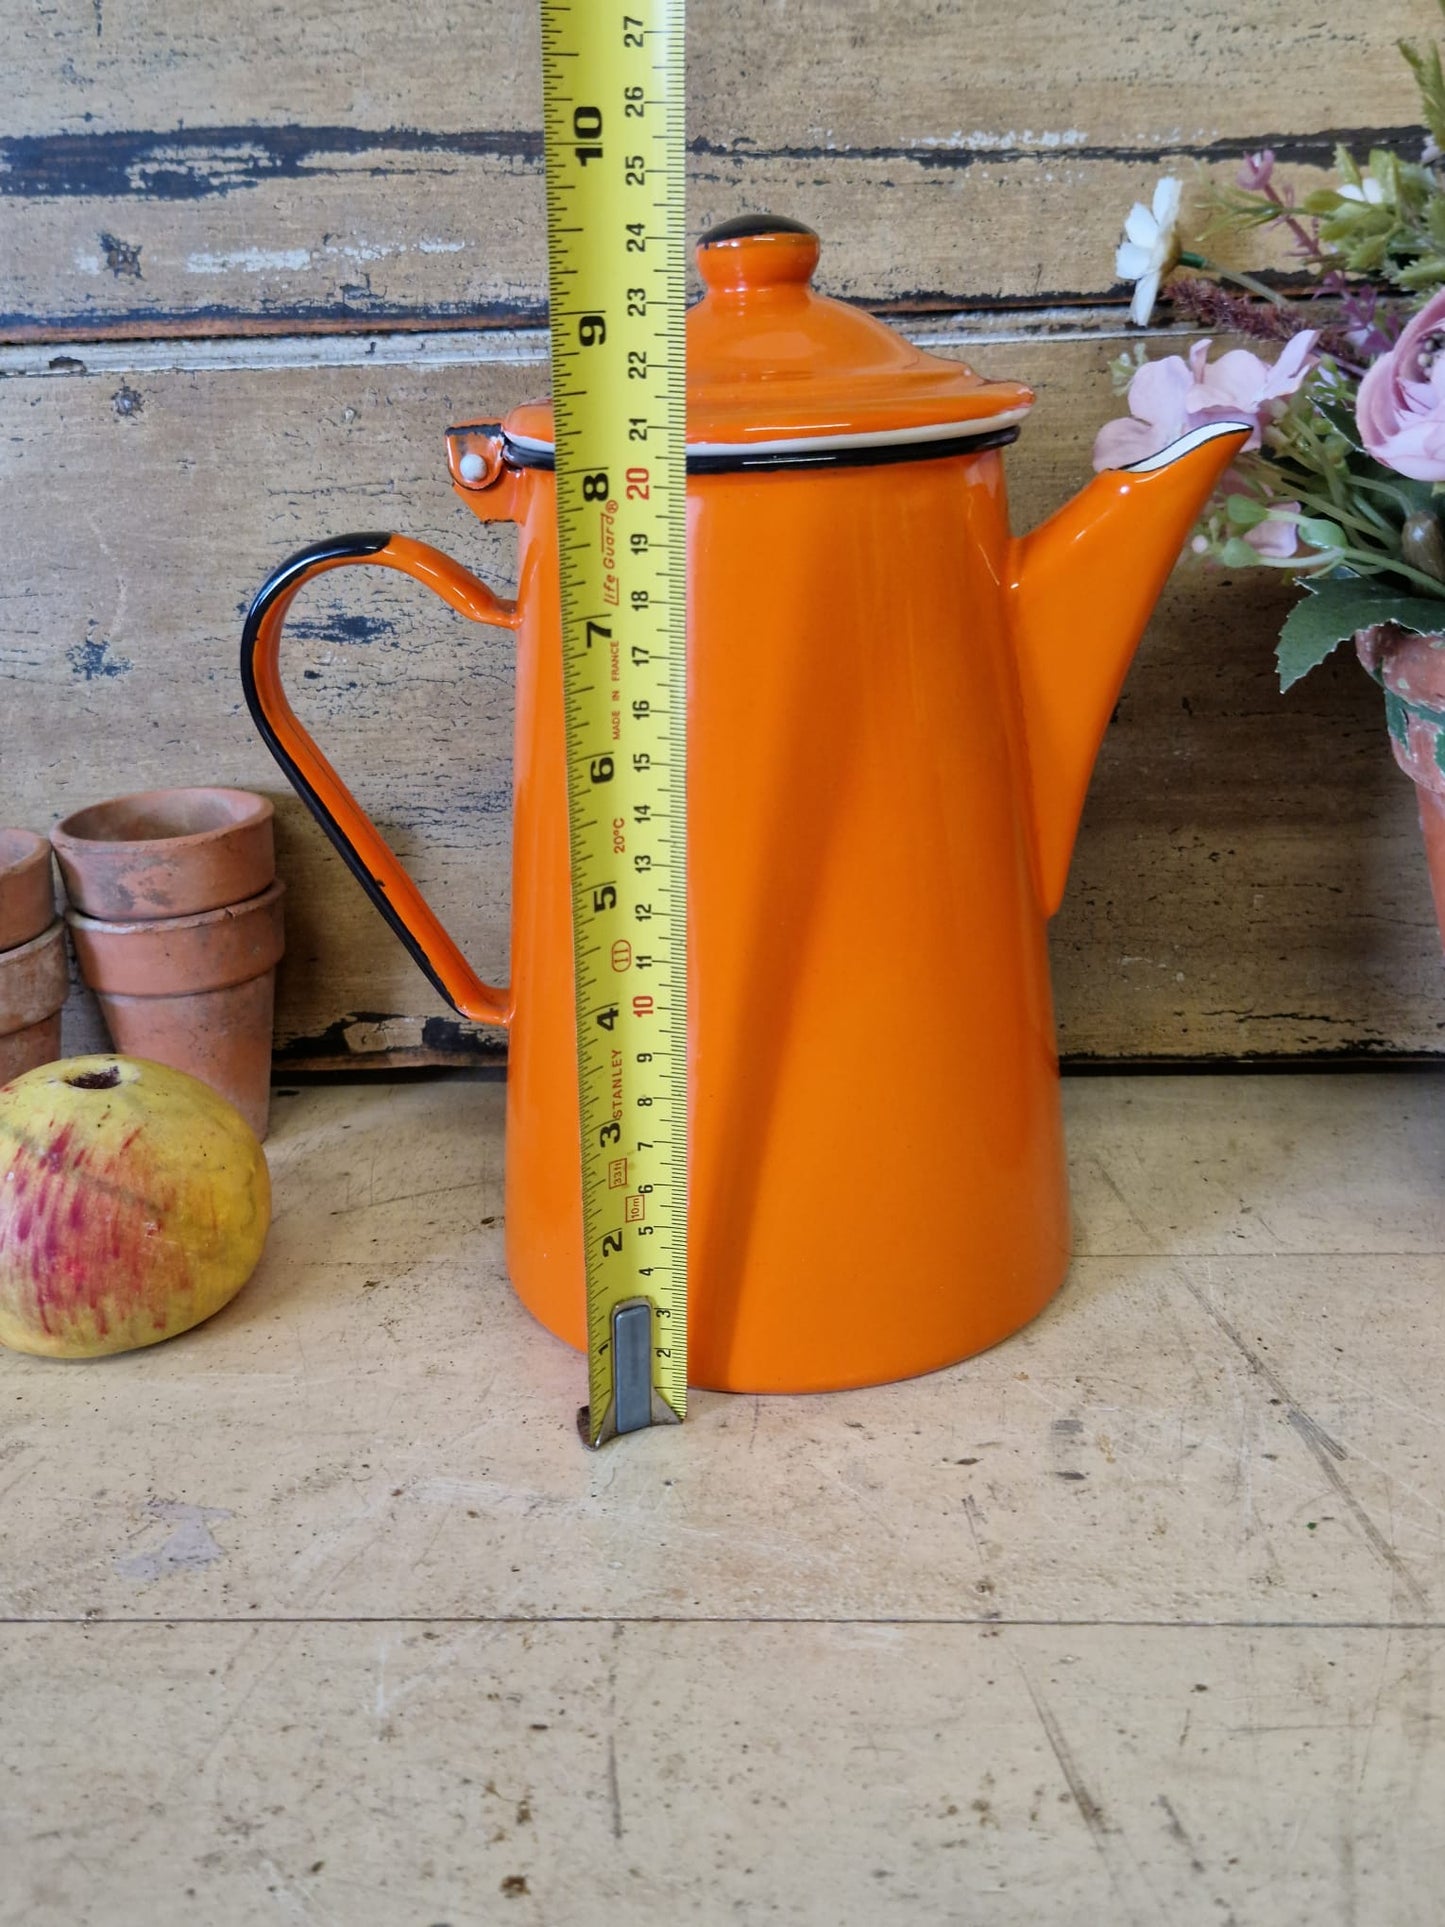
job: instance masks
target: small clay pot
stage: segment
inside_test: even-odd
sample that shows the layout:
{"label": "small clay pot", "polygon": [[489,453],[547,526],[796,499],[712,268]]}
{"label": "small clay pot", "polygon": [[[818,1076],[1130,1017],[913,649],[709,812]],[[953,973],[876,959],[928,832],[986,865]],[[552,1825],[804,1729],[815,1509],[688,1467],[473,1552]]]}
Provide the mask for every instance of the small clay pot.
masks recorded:
{"label": "small clay pot", "polygon": [[56,915],[49,842],[32,832],[16,829],[0,829],[0,953],[26,944],[49,928]]}
{"label": "small clay pot", "polygon": [[89,916],[111,922],[193,916],[250,898],[266,890],[275,875],[272,803],[264,797],[235,789],[201,788],[150,791],[97,804],[69,816],[51,834],[72,907]]}
{"label": "small clay pot", "polygon": [[127,921],[100,920],[72,910],[67,917],[84,981],[95,991],[116,1051],[184,1070],[208,1083],[234,1104],[261,1139],[268,1124],[275,970],[284,950],[282,903],[284,885],[278,881],[249,900],[187,917]]}
{"label": "small clay pot", "polygon": [[62,921],[57,918],[38,937],[0,953],[0,1084],[60,1057],[61,1011],[68,993],[69,979]]}

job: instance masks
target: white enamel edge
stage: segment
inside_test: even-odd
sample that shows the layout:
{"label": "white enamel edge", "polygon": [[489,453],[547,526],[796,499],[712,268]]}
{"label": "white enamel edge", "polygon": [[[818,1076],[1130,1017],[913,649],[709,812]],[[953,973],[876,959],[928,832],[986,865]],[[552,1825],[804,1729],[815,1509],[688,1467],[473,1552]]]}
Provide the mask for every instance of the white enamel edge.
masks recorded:
{"label": "white enamel edge", "polygon": [[1242,430],[1253,431],[1255,425],[1253,421],[1244,419],[1229,419],[1203,425],[1187,433],[1156,453],[1135,462],[1121,465],[1114,472],[1142,474],[1161,470],[1220,436],[1236,434]]}
{"label": "white enamel edge", "polygon": [[[1028,412],[1025,407],[977,420],[934,424],[908,429],[873,431],[853,434],[795,437],[749,442],[688,442],[688,455],[728,457],[810,452],[819,449],[838,450],[882,446],[897,446],[984,436],[1020,423]],[[523,452],[553,454],[553,442],[506,431],[506,441]]]}

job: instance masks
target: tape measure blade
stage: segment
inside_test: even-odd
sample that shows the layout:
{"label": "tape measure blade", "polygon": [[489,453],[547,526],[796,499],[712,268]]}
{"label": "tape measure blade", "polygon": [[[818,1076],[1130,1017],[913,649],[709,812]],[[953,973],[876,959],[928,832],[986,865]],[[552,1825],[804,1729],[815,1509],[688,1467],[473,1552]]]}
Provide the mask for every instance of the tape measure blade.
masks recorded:
{"label": "tape measure blade", "polygon": [[686,1412],[687,1161],[685,435],[685,187],[682,0],[591,0],[583,7],[542,0],[549,265],[577,1013],[588,1334],[590,1442]]}

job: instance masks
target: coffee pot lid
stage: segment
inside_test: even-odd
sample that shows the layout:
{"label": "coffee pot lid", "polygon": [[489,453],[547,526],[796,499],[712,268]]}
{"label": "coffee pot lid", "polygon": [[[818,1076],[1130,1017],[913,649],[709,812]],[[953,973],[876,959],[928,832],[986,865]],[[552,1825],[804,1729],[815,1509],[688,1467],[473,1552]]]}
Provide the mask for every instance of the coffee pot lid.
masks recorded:
{"label": "coffee pot lid", "polygon": [[[818,235],[799,222],[769,214],[727,220],[702,236],[696,256],[706,293],[687,318],[687,437],[690,468],[753,466],[839,457],[890,460],[937,442],[940,454],[958,444],[1010,441],[1035,397],[1022,383],[983,380],[965,363],[923,351],[870,314],[814,291],[810,281],[821,251]],[[554,438],[551,403],[545,400],[516,407],[502,424],[507,438],[524,457],[528,449],[550,454]]]}

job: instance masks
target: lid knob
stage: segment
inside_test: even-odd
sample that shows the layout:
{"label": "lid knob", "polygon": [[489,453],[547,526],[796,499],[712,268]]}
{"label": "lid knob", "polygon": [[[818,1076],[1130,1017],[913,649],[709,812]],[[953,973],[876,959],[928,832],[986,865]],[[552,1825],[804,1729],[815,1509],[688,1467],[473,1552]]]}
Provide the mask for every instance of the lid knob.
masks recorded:
{"label": "lid knob", "polygon": [[700,275],[710,291],[739,293],[808,283],[822,251],[818,235],[804,224],[786,217],[758,214],[734,217],[711,228],[700,238],[697,254]]}

